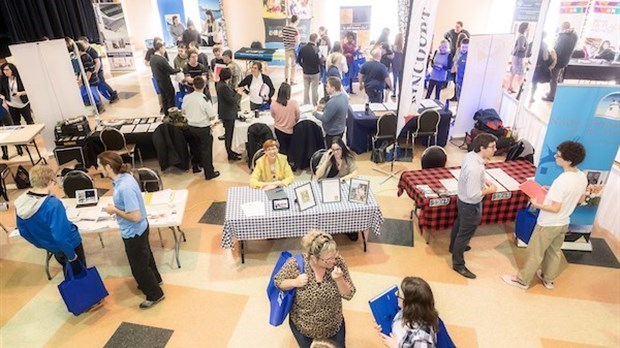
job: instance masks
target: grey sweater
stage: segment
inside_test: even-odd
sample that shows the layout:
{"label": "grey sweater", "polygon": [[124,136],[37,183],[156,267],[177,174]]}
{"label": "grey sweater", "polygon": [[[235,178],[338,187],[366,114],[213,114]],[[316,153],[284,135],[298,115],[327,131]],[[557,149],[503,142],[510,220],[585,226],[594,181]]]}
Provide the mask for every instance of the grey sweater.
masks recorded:
{"label": "grey sweater", "polygon": [[347,94],[343,92],[337,92],[331,95],[329,100],[326,104],[323,113],[314,111],[314,116],[322,122],[322,127],[327,135],[338,135],[343,133],[345,129],[346,119],[347,116],[349,103]]}

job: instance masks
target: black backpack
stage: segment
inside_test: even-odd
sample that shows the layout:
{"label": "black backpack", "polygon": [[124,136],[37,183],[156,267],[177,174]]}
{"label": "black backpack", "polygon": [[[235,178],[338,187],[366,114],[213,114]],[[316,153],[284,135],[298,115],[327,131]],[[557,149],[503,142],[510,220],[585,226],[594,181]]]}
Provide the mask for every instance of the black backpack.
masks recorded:
{"label": "black backpack", "polygon": [[14,181],[18,189],[23,189],[30,188],[31,186],[29,178],[29,174],[27,170],[21,165],[19,165],[17,169],[16,173],[14,177]]}

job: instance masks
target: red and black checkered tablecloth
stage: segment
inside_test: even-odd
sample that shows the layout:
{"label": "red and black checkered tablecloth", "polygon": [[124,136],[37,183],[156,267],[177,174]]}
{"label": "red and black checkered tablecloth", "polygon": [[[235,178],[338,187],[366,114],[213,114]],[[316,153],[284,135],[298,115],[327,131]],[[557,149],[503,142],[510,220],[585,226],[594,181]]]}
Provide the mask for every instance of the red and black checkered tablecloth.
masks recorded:
{"label": "red and black checkered tablecloth", "polygon": [[[439,180],[453,178],[450,169],[457,169],[461,167],[454,167],[450,168],[437,168],[402,172],[398,187],[398,196],[402,195],[403,191],[407,192],[408,196],[413,199],[419,210],[418,215],[420,229],[437,230],[451,228],[457,215],[456,196],[450,196],[449,204],[442,206],[430,207],[430,198],[425,197],[423,193],[415,187],[419,185],[428,185],[436,192],[443,187]],[[511,191],[511,197],[507,199],[492,200],[492,195],[486,195],[483,201],[482,218],[482,224],[491,224],[515,221],[517,210],[527,205],[529,199],[522,191]],[[500,168],[514,179],[520,183],[535,175],[536,166],[523,160],[504,162],[486,164],[485,169]]]}

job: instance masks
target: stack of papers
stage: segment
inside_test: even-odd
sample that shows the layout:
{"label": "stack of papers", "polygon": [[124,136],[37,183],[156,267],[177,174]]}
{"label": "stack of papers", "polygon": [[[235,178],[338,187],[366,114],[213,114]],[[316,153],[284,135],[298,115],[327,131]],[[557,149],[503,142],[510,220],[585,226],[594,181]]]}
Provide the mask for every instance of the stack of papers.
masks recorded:
{"label": "stack of papers", "polygon": [[314,109],[314,107],[310,104],[304,104],[299,107],[300,111],[300,114],[308,113],[312,113]]}
{"label": "stack of papers", "polygon": [[386,111],[386,107],[381,103],[370,103],[369,105],[370,109],[374,112],[375,111]]}
{"label": "stack of papers", "polygon": [[420,107],[423,109],[441,109],[441,107],[435,100],[431,99],[425,99],[420,101]]}
{"label": "stack of papers", "polygon": [[365,104],[352,104],[350,105],[353,112],[364,112],[365,110]]}
{"label": "stack of papers", "polygon": [[148,132],[151,125],[147,124],[139,124],[135,126],[134,131],[134,132],[139,133],[141,133]]}
{"label": "stack of papers", "polygon": [[497,189],[496,192],[504,192],[508,191],[507,189],[496,180],[487,172],[485,170],[485,177],[486,181],[491,183],[495,185]]}
{"label": "stack of papers", "polygon": [[436,198],[439,196],[427,185],[416,185],[416,188],[422,192],[426,198]]}
{"label": "stack of papers", "polygon": [[396,102],[391,102],[391,101],[383,104],[385,108],[389,111],[396,111],[398,107]]}
{"label": "stack of papers", "polygon": [[129,125],[124,125],[120,128],[120,132],[125,134],[130,133],[132,133],[134,131],[135,125],[131,124]]}
{"label": "stack of papers", "polygon": [[458,180],[453,178],[449,179],[441,179],[439,180],[446,190],[446,194],[449,195],[456,195],[458,190]]}
{"label": "stack of papers", "polygon": [[519,183],[500,168],[495,168],[486,170],[487,174],[492,176],[496,180],[503,186],[510,191],[515,191],[519,190]]}
{"label": "stack of papers", "polygon": [[248,217],[256,217],[265,216],[265,203],[261,201],[257,201],[253,202],[249,202],[241,205],[242,210],[245,216]]}
{"label": "stack of papers", "polygon": [[165,204],[166,205],[172,204],[174,200],[174,191],[168,189],[165,190],[149,193],[145,196],[147,196],[145,200],[148,206]]}

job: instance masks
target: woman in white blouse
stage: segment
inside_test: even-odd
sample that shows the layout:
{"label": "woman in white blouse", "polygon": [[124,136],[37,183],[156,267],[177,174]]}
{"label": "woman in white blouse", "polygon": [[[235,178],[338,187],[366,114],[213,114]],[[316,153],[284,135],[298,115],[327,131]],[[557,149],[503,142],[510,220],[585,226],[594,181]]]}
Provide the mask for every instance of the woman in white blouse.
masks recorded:
{"label": "woman in white blouse", "polygon": [[273,84],[269,76],[262,73],[262,64],[259,62],[252,62],[251,74],[247,76],[239,83],[238,87],[243,89],[246,94],[249,94],[250,100],[250,110],[258,110],[263,103],[271,104],[271,99],[275,92]]}

